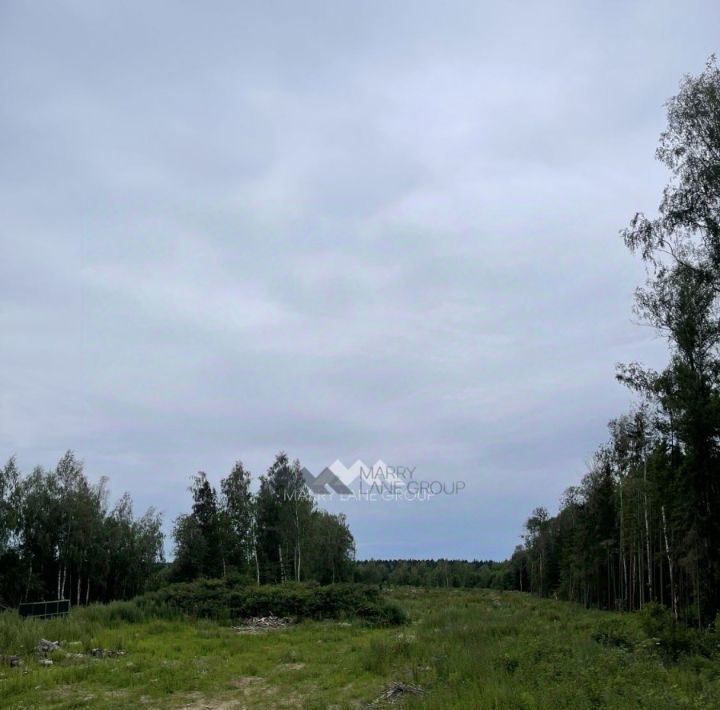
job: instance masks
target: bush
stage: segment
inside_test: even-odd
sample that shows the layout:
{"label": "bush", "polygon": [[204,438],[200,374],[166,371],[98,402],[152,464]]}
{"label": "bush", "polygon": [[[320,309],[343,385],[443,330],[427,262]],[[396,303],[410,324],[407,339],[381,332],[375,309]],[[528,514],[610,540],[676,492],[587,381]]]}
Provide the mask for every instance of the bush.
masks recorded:
{"label": "bush", "polygon": [[643,609],[636,614],[640,621],[640,625],[643,630],[648,636],[653,638],[663,636],[672,633],[675,626],[670,611],[667,607],[654,602],[645,605]]}
{"label": "bush", "polygon": [[641,645],[647,639],[632,616],[621,618],[612,618],[604,620],[592,634],[592,639],[603,645],[618,648],[622,648],[628,650],[632,650]]}
{"label": "bush", "polygon": [[592,634],[592,638],[603,645],[619,647],[629,650],[646,649],[658,654],[667,662],[675,662],[684,656],[695,655],[707,658],[715,657],[718,653],[717,635],[709,632],[699,632],[673,620],[669,608],[653,602],[646,604],[642,610],[625,616],[621,619],[613,618],[602,623]]}
{"label": "bush", "polygon": [[234,580],[205,579],[194,582],[174,584],[136,598],[134,602],[139,608],[151,614],[162,610],[163,614],[175,612],[197,617],[226,621],[234,619],[269,615],[316,619],[357,618],[371,625],[394,625],[406,623],[406,615],[400,607],[384,598],[377,587],[351,584],[338,584],[323,586],[292,583],[280,586],[245,586]]}

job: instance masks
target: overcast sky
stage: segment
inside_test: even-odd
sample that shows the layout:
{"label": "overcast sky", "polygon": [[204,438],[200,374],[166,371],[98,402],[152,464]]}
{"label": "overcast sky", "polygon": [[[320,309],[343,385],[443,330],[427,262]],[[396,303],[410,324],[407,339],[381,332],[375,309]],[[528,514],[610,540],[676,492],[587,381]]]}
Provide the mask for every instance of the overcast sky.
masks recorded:
{"label": "overcast sky", "polygon": [[361,556],[504,558],[512,552],[528,514],[538,504],[554,510],[564,488],[579,481],[593,449],[606,438],[606,421],[627,409],[632,397],[612,379],[616,361],[663,362],[663,345],[648,328],[633,323],[631,294],[644,273],[617,235],[636,210],[654,212],[667,174],[652,156],[665,120],[663,105],[685,73],[700,71],[708,54],[720,48],[720,6],[715,2],[460,3],[456,2],[19,2],[0,0],[0,458],[16,454],[22,469],[52,465],[70,447],[84,460],[91,480],[108,474],[113,495],[130,490],[139,512],[152,503],[170,520],[189,506],[188,477],[201,468],[216,482],[240,457],[257,477],[283,449],[316,473],[336,459],[415,466],[417,478],[465,481],[464,493],[423,502],[345,505]]}

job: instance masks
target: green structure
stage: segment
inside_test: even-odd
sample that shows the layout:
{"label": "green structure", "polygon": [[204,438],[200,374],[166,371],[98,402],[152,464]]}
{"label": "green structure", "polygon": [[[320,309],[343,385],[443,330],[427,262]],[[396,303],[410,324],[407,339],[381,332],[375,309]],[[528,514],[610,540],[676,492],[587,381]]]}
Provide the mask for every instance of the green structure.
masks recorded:
{"label": "green structure", "polygon": [[18,611],[21,617],[27,617],[44,618],[67,615],[70,610],[70,600],[56,600],[54,601],[47,601],[23,603],[19,605]]}

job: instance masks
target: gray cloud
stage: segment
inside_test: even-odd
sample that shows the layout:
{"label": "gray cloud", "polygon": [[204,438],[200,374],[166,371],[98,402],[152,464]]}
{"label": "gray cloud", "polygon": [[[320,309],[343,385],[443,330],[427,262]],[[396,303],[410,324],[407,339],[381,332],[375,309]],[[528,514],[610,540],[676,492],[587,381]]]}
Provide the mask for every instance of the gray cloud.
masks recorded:
{"label": "gray cloud", "polygon": [[503,557],[511,551],[527,513],[539,503],[553,507],[563,488],[577,480],[605,425],[631,398],[611,380],[616,360],[662,361],[663,344],[630,321],[631,292],[643,273],[616,235],[635,210],[653,211],[666,175],[651,161],[666,101],[683,73],[697,71],[716,46],[719,12],[714,3],[548,4],[522,7],[496,3],[158,3],[115,6],[80,1],[59,3],[4,2],[0,11],[0,294],[0,449],[26,466],[51,465],[68,446],[83,456],[91,475],[108,474],[115,493],[129,488],[140,505],[157,504],[170,519],[187,505],[187,476],[201,467],[216,480],[240,457],[259,475],[282,448],[317,473],[336,458],[374,460],[417,466],[418,476],[468,482],[464,496],[415,505],[349,506],[348,512],[361,555]]}

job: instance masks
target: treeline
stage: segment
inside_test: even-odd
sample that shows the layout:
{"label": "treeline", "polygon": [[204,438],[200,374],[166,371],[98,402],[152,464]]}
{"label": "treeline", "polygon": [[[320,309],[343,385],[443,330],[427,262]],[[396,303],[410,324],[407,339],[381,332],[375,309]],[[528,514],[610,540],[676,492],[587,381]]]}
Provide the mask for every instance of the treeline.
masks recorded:
{"label": "treeline", "polygon": [[224,577],[231,573],[253,580],[258,584],[310,580],[325,584],[351,580],[355,549],[354,540],[344,515],[333,515],[317,508],[304,482],[299,461],[290,461],[286,453],[280,453],[265,475],[260,477],[258,494],[251,492],[251,476],[240,461],[236,464],[230,474],[220,482],[219,492],[210,484],[205,473],[200,472],[193,479],[191,490],[193,502],[191,512],[178,517],[174,525],[175,560],[169,572],[172,581],[187,581],[202,577]]}
{"label": "treeline", "polygon": [[125,493],[112,508],[108,502],[107,479],[103,478],[96,484],[89,483],[80,463],[72,452],[67,452],[52,471],[37,467],[28,475],[22,475],[12,457],[0,470],[0,605],[13,606],[24,600],[67,598],[74,604],[130,598],[143,590],[147,579],[154,571],[163,554],[163,539],[160,516],[152,508],[138,519],[133,514],[131,497]]}
{"label": "treeline", "polygon": [[357,561],[355,565],[354,580],[366,584],[377,584],[395,586],[473,588],[514,589],[514,574],[508,562],[453,560],[440,559],[436,560],[399,560],[377,560]]}
{"label": "treeline", "polygon": [[281,452],[260,482],[258,493],[252,493],[250,473],[238,462],[216,491],[202,471],[191,479],[192,511],[176,518],[173,529],[174,561],[164,564],[162,518],[152,507],[141,518],[134,517],[131,497],[126,493],[111,508],[105,476],[96,484],[89,483],[80,461],[69,450],[52,471],[36,467],[29,476],[21,474],[13,457],[0,470],[0,606],[14,606],[23,601],[66,598],[74,605],[128,598],[171,582],[190,581],[200,578],[228,578],[255,584],[313,581],[324,584],[353,580],[354,540],[343,515],[332,515],[317,508],[303,481],[300,464]]}
{"label": "treeline", "polygon": [[526,523],[525,545],[513,555],[512,568],[516,587],[544,595],[555,594],[597,607],[632,610],[655,600],[669,607],[674,617],[702,627],[713,621],[720,608],[720,162],[720,71],[713,57],[699,76],[684,78],[679,94],[668,102],[668,127],[661,137],[657,156],[672,172],[655,220],[638,213],[623,234],[626,245],[644,260],[648,275],[645,285],[636,292],[636,315],[668,340],[670,359],[663,371],[649,370],[636,363],[618,366],[618,379],[640,395],[636,408],[610,423],[610,441],[598,450],[581,485],[567,490],[555,518],[539,507]]}

